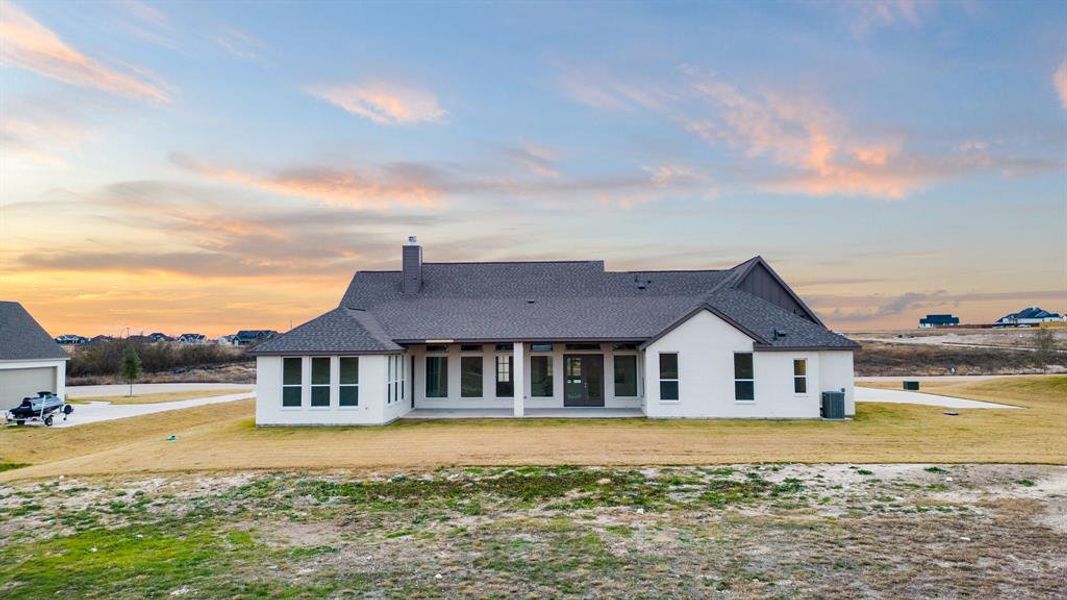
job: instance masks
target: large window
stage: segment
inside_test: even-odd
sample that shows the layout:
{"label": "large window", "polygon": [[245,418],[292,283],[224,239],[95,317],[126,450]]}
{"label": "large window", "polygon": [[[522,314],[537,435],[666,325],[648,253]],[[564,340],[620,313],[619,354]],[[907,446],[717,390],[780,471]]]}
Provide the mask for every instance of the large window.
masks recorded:
{"label": "large window", "polygon": [[754,400],[754,381],[753,358],[752,353],[735,353],[734,358],[735,399],[741,401],[750,401]]}
{"label": "large window", "polygon": [[806,365],[806,359],[793,359],[794,389],[795,394],[807,394],[807,388]]}
{"label": "large window", "polygon": [[302,383],[302,359],[298,357],[283,358],[283,372],[282,407],[301,407]]}
{"label": "large window", "polygon": [[553,386],[553,364],[551,356],[531,356],[531,396],[536,397],[551,397],[554,395]]}
{"label": "large window", "polygon": [[463,356],[461,359],[461,397],[483,397],[483,356]]}
{"label": "large window", "polygon": [[430,356],[426,358],[426,396],[429,398],[446,398],[448,395],[448,357]]}
{"label": "large window", "polygon": [[346,407],[351,407],[358,406],[359,360],[357,357],[340,357],[339,362],[340,369],[339,390],[339,406]]}
{"label": "large window", "polygon": [[614,392],[616,397],[633,397],[638,395],[637,390],[637,355],[614,355]]}
{"label": "large window", "polygon": [[311,360],[311,394],[310,405],[313,407],[330,407],[330,357],[313,357]]}
{"label": "large window", "polygon": [[514,392],[512,379],[513,355],[499,355],[495,357],[496,373],[496,397],[504,397],[513,396]]}
{"label": "large window", "polygon": [[679,400],[679,393],[678,357],[677,353],[660,353],[659,360],[660,400]]}

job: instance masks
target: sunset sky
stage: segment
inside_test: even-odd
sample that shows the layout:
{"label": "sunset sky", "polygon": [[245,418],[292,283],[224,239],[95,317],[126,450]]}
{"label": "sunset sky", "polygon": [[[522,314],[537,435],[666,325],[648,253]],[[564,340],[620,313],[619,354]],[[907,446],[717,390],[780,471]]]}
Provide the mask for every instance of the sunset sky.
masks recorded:
{"label": "sunset sky", "polygon": [[604,259],[612,270],[722,268],[762,254],[835,329],[910,327],[927,312],[954,312],[966,322],[985,322],[1031,304],[1067,312],[1067,2],[551,3],[294,4],[1,2],[0,17],[0,299],[21,301],[53,335],[153,331],[222,334],[241,328],[287,329],[336,305],[354,270],[399,268],[400,246],[408,235],[418,235],[428,261]]}

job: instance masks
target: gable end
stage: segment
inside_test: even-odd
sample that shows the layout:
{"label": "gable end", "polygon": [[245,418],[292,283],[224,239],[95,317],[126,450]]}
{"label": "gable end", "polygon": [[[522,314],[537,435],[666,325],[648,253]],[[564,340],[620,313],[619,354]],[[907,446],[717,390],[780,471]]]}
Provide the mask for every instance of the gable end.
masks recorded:
{"label": "gable end", "polygon": [[765,300],[791,313],[821,325],[823,324],[818,318],[788,286],[761,258],[757,258],[734,285],[734,287]]}

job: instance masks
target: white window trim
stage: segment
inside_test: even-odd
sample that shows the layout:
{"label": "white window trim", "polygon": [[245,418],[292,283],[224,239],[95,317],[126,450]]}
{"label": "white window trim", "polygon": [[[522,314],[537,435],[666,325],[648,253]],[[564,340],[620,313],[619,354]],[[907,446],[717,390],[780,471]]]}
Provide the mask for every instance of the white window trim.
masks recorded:
{"label": "white window trim", "polygon": [[[304,409],[304,384],[305,378],[304,374],[305,368],[305,357],[297,356],[287,356],[282,358],[282,383],[281,388],[282,392],[281,401],[281,411],[299,411]],[[285,384],[285,359],[296,359],[300,361],[301,369],[301,376],[299,384]],[[287,387],[300,389],[300,404],[297,406],[284,406],[284,392]]]}
{"label": "white window trim", "polygon": [[[493,362],[493,394],[491,398],[499,400],[512,400],[514,396],[515,373],[514,375],[514,351],[496,350],[494,345]],[[513,388],[512,394],[501,396],[497,393],[498,383],[502,383],[499,379],[500,374],[499,367],[501,357],[505,359],[503,364],[507,365],[508,382],[510,382]],[[507,358],[512,358],[511,362],[506,361]]]}
{"label": "white window trim", "polygon": [[[734,352],[733,355],[742,354],[747,354],[751,356],[752,364],[753,377],[748,379],[744,378],[737,378],[735,373],[733,380],[736,386],[733,386],[734,396],[734,402],[738,404],[748,405],[756,403],[755,394],[755,352]],[[753,395],[752,399],[737,399],[736,384],[739,382],[752,382]]]}
{"label": "white window trim", "polygon": [[[667,351],[657,351],[657,394],[659,402],[667,404],[677,404],[681,402],[681,392],[680,381],[681,363],[680,352],[676,350],[671,350]],[[660,363],[660,358],[665,354],[674,354],[677,358],[677,364],[678,376],[673,379],[665,379],[661,377],[662,367]],[[662,399],[662,387],[661,383],[665,381],[669,382],[672,381],[678,383],[678,399]]]}
{"label": "white window trim", "polygon": [[[807,357],[795,357],[791,363],[793,390],[793,395],[796,397],[807,397],[810,392],[808,377],[808,361]],[[800,376],[796,375],[795,366],[795,361],[799,361],[804,361],[804,375]],[[802,377],[805,381],[805,392],[796,392],[796,380]]]}
{"label": "white window trim", "polygon": [[[339,410],[351,411],[352,410],[357,410],[361,408],[361,400],[359,390],[360,386],[359,379],[359,371],[361,364],[360,356],[338,356],[338,375],[337,379],[338,383],[338,398],[337,402]],[[357,380],[355,384],[348,384],[340,382],[340,363],[341,359],[355,359],[357,368]],[[340,393],[342,388],[356,388],[357,401],[356,405],[342,405],[340,402]]]}
{"label": "white window trim", "polygon": [[[308,409],[315,411],[327,411],[333,409],[332,388],[332,357],[313,356],[308,358]],[[313,362],[316,359],[323,359],[327,359],[328,381],[326,384],[312,384]],[[327,396],[328,402],[326,406],[315,406],[311,404],[314,389],[325,387],[328,391]]]}

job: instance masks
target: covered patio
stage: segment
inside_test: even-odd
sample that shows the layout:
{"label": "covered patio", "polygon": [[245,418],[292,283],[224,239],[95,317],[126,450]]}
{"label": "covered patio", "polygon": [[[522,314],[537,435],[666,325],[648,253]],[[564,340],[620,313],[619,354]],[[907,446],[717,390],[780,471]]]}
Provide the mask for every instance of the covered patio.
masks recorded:
{"label": "covered patio", "polygon": [[[587,408],[567,407],[569,408],[527,408],[524,412],[523,418],[643,418],[644,414],[640,408],[605,408],[601,407]],[[453,409],[439,408],[416,408],[399,418],[418,420],[453,419],[486,418],[516,418],[515,410],[506,408],[457,408]]]}

